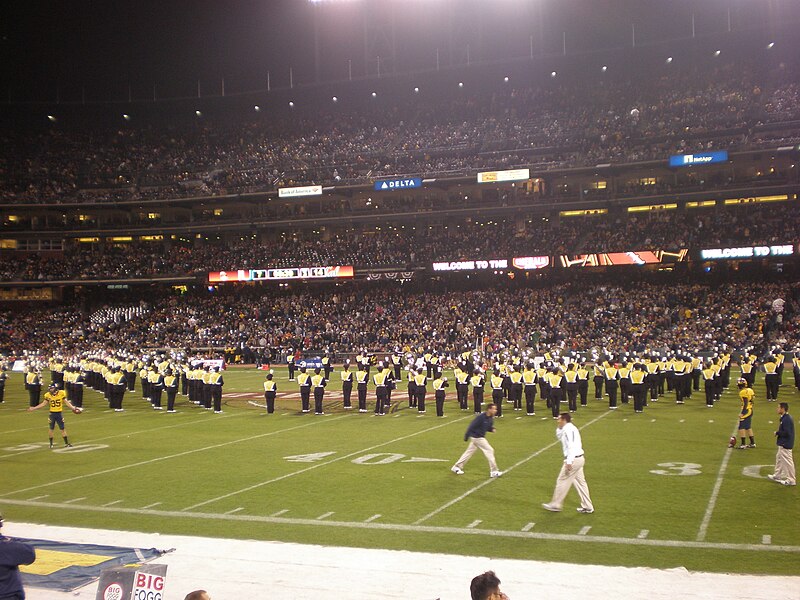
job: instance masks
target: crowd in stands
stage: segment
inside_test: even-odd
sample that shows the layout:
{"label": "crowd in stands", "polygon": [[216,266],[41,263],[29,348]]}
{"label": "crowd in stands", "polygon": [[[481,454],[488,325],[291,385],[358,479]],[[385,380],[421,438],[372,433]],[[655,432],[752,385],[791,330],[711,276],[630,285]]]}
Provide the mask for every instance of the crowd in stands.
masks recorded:
{"label": "crowd in stands", "polygon": [[735,348],[764,348],[769,341],[790,345],[800,343],[800,284],[743,282],[714,285],[636,281],[587,284],[582,280],[537,288],[512,282],[479,289],[400,288],[398,284],[359,283],[341,287],[332,285],[304,291],[228,287],[181,296],[155,295],[126,310],[106,311],[115,318],[91,319],[89,313],[70,306],[0,312],[0,351],[10,352],[105,348],[246,348],[299,349],[305,352],[319,352],[326,348],[339,354],[366,348],[376,351],[434,346],[448,353],[477,344],[496,349],[511,345],[584,350],[603,349],[614,352],[687,349],[712,350],[723,343]]}
{"label": "crowd in stands", "polygon": [[41,253],[17,252],[6,254],[0,264],[0,280],[17,281],[79,280],[189,276],[215,271],[289,267],[351,265],[358,267],[429,267],[433,262],[601,252],[692,249],[796,243],[797,220],[795,205],[787,202],[782,204],[705,209],[674,210],[617,216],[574,217],[549,220],[538,216],[522,222],[507,220],[451,220],[424,226],[403,225],[356,228],[296,229],[239,238],[234,241],[212,240],[192,246],[170,241],[105,244],[75,244],[67,247],[64,253]]}
{"label": "crowd in stands", "polygon": [[216,119],[200,117],[192,124],[174,123],[158,127],[129,124],[111,129],[62,127],[58,122],[42,133],[0,131],[0,199],[4,202],[82,202],[157,199],[270,190],[278,186],[308,183],[362,182],[386,175],[468,173],[481,169],[527,165],[538,171],[563,167],[661,159],[676,153],[728,148],[737,149],[782,144],[800,137],[798,128],[773,126],[800,118],[800,88],[786,68],[767,73],[750,65],[729,63],[714,69],[676,69],[668,74],[631,77],[586,78],[576,82],[555,80],[539,85],[518,87],[509,82],[504,88],[474,92],[463,89],[444,98],[420,94],[411,101],[388,106],[377,101],[373,107],[297,109],[296,114]]}

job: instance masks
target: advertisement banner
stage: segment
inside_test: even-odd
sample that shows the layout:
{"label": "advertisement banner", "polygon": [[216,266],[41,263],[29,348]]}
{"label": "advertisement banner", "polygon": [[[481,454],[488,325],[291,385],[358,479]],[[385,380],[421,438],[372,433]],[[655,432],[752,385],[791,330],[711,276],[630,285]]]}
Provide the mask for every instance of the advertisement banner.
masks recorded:
{"label": "advertisement banner", "polygon": [[322,195],[322,185],[315,185],[313,186],[304,186],[284,188],[278,188],[278,198],[291,198]]}
{"label": "advertisement banner", "polygon": [[494,183],[515,181],[529,179],[530,177],[530,169],[520,169],[499,171],[483,172],[478,173],[477,178],[477,183]]}
{"label": "advertisement banner", "polygon": [[763,246],[755,246],[732,248],[727,248],[705,249],[700,251],[700,256],[701,260],[726,260],[741,259],[764,258],[782,256],[790,256],[794,255],[794,246],[790,244],[783,245]]}
{"label": "advertisement banner", "polygon": [[717,151],[693,154],[681,155],[674,155],[669,157],[669,167],[675,167],[690,166],[728,162],[728,153],[726,149],[721,151]]}
{"label": "advertisement banner", "polygon": [[236,271],[231,271],[209,272],[209,283],[222,283],[226,282],[249,281],[251,278],[251,271],[247,270],[240,270]]}
{"label": "advertisement banner", "polygon": [[472,271],[492,269],[508,269],[508,259],[495,259],[493,260],[474,260],[464,261],[442,262],[433,263],[432,267],[434,271]]}
{"label": "advertisement banner", "polygon": [[413,189],[422,187],[422,179],[418,177],[386,180],[374,181],[374,191],[390,191],[404,189]]}
{"label": "advertisement banner", "polygon": [[614,266],[625,265],[668,264],[688,261],[688,249],[682,249],[674,252],[661,250],[653,251],[639,251],[612,253],[597,253],[577,255],[560,255],[561,266],[566,268],[579,267]]}
{"label": "advertisement banner", "polygon": [[516,257],[512,259],[512,264],[515,268],[523,270],[528,270],[541,269],[550,266],[551,261],[549,256],[529,256],[527,257]]}
{"label": "advertisement banner", "polygon": [[354,278],[354,266],[321,266],[319,267],[306,267],[271,269],[257,269],[214,272],[209,272],[209,283],[218,283],[252,281],[332,278]]}

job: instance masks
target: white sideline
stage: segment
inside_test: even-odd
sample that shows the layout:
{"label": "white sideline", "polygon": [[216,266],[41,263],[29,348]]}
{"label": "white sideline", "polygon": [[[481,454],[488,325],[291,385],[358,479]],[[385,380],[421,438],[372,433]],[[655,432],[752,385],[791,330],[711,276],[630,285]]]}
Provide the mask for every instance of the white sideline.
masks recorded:
{"label": "white sideline", "polygon": [[[611,567],[410,552],[330,547],[274,542],[247,541],[57,527],[6,522],[7,535],[70,542],[145,548],[176,549],[153,562],[168,565],[164,600],[182,600],[187,593],[199,588],[208,590],[213,600],[238,600],[245,598],[340,600],[434,599],[461,600],[469,597],[469,582],[473,576],[490,569],[498,573],[503,591],[512,599],[547,598],[580,598],[584,600],[606,600],[610,598],[647,598],[653,600],[695,599],[728,600],[746,590],[747,600],[777,600],[791,598],[800,585],[800,577],[736,575],[690,572],[683,568],[663,569]],[[32,588],[27,589],[28,600],[95,600],[97,585],[93,583],[77,591],[68,593]]]}

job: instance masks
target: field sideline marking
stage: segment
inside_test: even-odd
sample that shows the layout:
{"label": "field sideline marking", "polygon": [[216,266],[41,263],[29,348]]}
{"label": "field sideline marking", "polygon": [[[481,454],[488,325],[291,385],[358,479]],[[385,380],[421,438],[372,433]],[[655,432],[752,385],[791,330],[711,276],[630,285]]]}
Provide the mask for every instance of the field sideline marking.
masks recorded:
{"label": "field sideline marking", "polygon": [[181,510],[185,511],[189,511],[239,494],[248,492],[261,487],[284,480],[297,475],[350,458],[357,455],[425,433],[426,433],[458,422],[471,417],[465,416],[458,419],[424,429],[384,442],[353,452],[347,454],[325,462],[321,462],[305,468],[279,476],[273,478],[199,503],[190,506]]}
{"label": "field sideline marking", "polygon": [[210,446],[206,446],[170,455],[162,456],[147,460],[102,470],[92,473],[88,473],[64,479],[49,482],[1,494],[0,497],[5,497],[11,495],[51,486],[115,472],[158,462],[231,445],[263,438],[311,426],[322,423],[329,423],[346,417],[348,415],[343,416],[328,420],[315,420],[305,424],[297,426],[257,435],[228,441]]}
{"label": "field sideline marking", "polygon": [[800,546],[732,543],[683,540],[663,540],[647,538],[584,535],[484,529],[477,528],[471,529],[441,526],[393,524],[377,522],[322,520],[234,514],[149,510],[113,506],[109,507],[42,502],[32,502],[25,500],[0,499],[0,505],[9,505],[90,512],[128,514],[151,517],[196,519],[266,523],[276,524],[375,530],[384,531],[485,536],[492,537],[592,543],[602,543],[637,546],[740,551],[785,552],[800,554]]}
{"label": "field sideline marking", "polygon": [[[413,525],[419,525],[459,502],[480,489],[498,479],[499,478],[489,478],[465,492],[456,498],[448,502],[414,522]],[[522,465],[562,442],[556,440],[506,469],[502,472],[507,473],[516,468]],[[610,414],[612,411],[607,411],[596,417],[578,429],[583,429],[603,418]]]}
{"label": "field sideline marking", "polygon": [[[701,542],[705,540],[707,532],[716,504],[727,467],[734,448],[729,446],[726,451],[719,469],[717,477],[702,521],[697,534],[696,541]],[[737,422],[731,435],[734,437],[738,429],[738,422]]]}
{"label": "field sideline marking", "polygon": [[[187,425],[199,423],[207,421],[207,416],[192,420],[179,423],[174,423],[170,425],[164,425],[150,429],[120,433],[100,438],[81,441],[80,444],[85,445],[120,437],[140,434]],[[0,460],[7,458],[15,457],[47,448],[44,445],[40,448],[34,449],[0,455]],[[230,415],[233,417],[241,415]],[[247,413],[240,413],[243,415]]]}

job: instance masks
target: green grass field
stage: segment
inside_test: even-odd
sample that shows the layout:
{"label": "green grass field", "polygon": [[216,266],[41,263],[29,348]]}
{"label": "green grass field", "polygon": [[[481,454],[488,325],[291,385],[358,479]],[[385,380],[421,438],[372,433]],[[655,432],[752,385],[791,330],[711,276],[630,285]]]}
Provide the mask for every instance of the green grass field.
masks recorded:
{"label": "green grass field", "polygon": [[[83,415],[65,414],[73,450],[47,449],[46,409],[30,414],[20,373],[11,375],[0,411],[0,506],[9,521],[210,536],[629,566],[684,567],[694,570],[795,575],[800,572],[800,517],[797,488],[780,486],[766,479],[775,456],[776,404],[765,402],[763,383],[757,382],[754,426],[758,449],[727,450],[727,442],[735,427],[740,401],[732,388],[712,410],[705,407],[702,392],[680,407],[668,396],[637,415],[628,404],[613,412],[592,400],[575,415],[587,455],[586,473],[596,510],[591,516],[576,513],[577,495],[572,491],[562,513],[549,513],[540,506],[550,498],[561,461],[560,444],[555,444],[555,423],[538,398],[535,418],[507,409],[490,439],[504,477],[489,480],[485,457],[476,453],[461,477],[448,471],[465,446],[462,437],[472,413],[458,410],[454,391],[449,391],[445,418],[436,418],[430,391],[428,413],[422,417],[407,407],[405,390],[394,392],[399,409],[383,417],[373,417],[374,393],[370,390],[368,414],[343,411],[332,382],[325,417],[300,413],[296,386],[281,369],[275,374],[281,392],[293,392],[270,417],[247,401],[261,401],[262,371],[232,369],[225,374],[225,414],[216,416],[180,399],[177,415],[153,411],[138,390],[125,396],[126,413],[110,413],[100,394],[86,390]],[[786,373],[780,395],[800,416],[800,397]]]}

